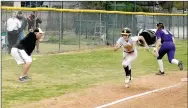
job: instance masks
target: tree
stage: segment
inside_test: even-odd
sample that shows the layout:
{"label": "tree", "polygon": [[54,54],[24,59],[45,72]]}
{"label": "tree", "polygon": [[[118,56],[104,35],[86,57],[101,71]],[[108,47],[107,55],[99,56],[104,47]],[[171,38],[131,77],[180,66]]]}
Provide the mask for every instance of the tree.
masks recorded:
{"label": "tree", "polygon": [[174,6],[173,7],[174,3],[173,1],[160,1],[159,3],[163,9],[167,9],[169,13],[172,13],[172,9]]}
{"label": "tree", "polygon": [[188,5],[187,1],[182,2],[184,1],[175,1],[174,3],[174,7],[175,7],[180,10],[183,10],[183,2],[184,4],[184,9],[186,9],[187,8],[188,10]]}
{"label": "tree", "polygon": [[[168,9],[169,12],[172,12],[172,8],[174,7],[180,10],[183,10],[183,6],[184,6],[184,10],[186,8],[188,8],[188,6],[187,1],[182,2],[184,1],[159,1],[159,3],[163,9]],[[185,4],[183,4],[183,3],[184,3]]]}
{"label": "tree", "polygon": [[14,2],[12,1],[1,1],[1,5],[4,6],[13,6]]}
{"label": "tree", "polygon": [[106,2],[104,1],[83,1],[85,2],[81,2],[82,7],[84,7],[86,9],[92,9],[101,10],[105,10]]}

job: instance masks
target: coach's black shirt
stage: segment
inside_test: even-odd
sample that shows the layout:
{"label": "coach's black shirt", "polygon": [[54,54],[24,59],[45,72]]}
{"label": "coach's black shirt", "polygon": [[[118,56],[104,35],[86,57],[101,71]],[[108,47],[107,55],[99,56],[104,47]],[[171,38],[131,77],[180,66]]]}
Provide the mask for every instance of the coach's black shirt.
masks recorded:
{"label": "coach's black shirt", "polygon": [[28,33],[26,37],[25,37],[21,40],[19,40],[21,41],[13,46],[16,47],[16,48],[25,50],[26,53],[30,56],[34,49],[36,44],[36,40],[37,40],[36,36],[34,32],[29,32],[31,33]]}

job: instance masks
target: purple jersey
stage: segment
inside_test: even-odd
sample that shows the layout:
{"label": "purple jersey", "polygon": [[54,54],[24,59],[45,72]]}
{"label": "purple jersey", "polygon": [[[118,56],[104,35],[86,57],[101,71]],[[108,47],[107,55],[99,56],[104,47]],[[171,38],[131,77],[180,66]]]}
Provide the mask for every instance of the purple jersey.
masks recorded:
{"label": "purple jersey", "polygon": [[172,33],[169,31],[165,29],[160,29],[158,30],[157,30],[155,34],[157,38],[157,39],[161,39],[161,43],[166,42],[173,42],[173,38],[172,40],[173,36]]}
{"label": "purple jersey", "polygon": [[167,53],[169,62],[173,61],[171,60],[174,59],[175,50],[176,50],[175,46],[173,42],[173,36],[171,32],[170,34],[170,31],[164,29],[160,29],[158,30],[157,30],[155,34],[157,38],[157,39],[161,39],[161,42],[162,44],[158,52],[159,53],[159,57],[158,55],[157,59],[162,59],[165,54]]}

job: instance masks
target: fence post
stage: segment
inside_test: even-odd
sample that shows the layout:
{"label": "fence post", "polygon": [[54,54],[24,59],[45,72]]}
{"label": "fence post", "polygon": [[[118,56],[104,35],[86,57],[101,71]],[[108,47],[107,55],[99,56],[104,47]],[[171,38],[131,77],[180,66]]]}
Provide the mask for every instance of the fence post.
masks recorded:
{"label": "fence post", "polygon": [[79,51],[80,49],[80,42],[81,30],[82,29],[81,26],[81,13],[80,11],[79,17],[80,21],[79,25],[80,29],[79,34]]}
{"label": "fence post", "polygon": [[113,42],[112,42],[114,46],[114,33],[115,23],[115,19],[113,22],[113,31],[112,29],[113,33],[112,32],[113,38],[112,36],[113,41],[112,39]]}
{"label": "fence post", "polygon": [[[133,30],[134,24],[134,23],[133,19],[134,21],[133,14],[131,14],[131,23],[132,21],[131,25],[132,33],[134,29]],[[127,22],[127,24],[128,24],[128,23]]]}
{"label": "fence post", "polygon": [[61,44],[62,32],[62,13],[61,11],[59,15],[60,15],[59,21],[60,19],[59,28],[59,52],[61,52]]}
{"label": "fence post", "polygon": [[[99,13],[100,15],[100,30],[99,28],[100,32],[99,31],[100,36],[98,37],[101,37],[102,33],[101,35],[102,29],[102,24],[101,17],[101,13]],[[100,40],[98,41],[100,42]],[[99,43],[99,44],[100,44],[101,43]]]}
{"label": "fence post", "polygon": [[[116,18],[115,16],[116,20],[115,27],[115,36],[117,36],[117,29],[118,19],[117,21],[118,17],[118,14],[116,14]],[[117,40],[114,40],[114,44],[116,44],[115,41]]]}
{"label": "fence post", "polygon": [[84,38],[88,39],[88,28],[87,30],[88,26],[87,28],[88,24],[87,25],[88,21],[88,20],[85,21],[86,25],[85,30],[86,28],[86,37]]}
{"label": "fence post", "polygon": [[179,30],[180,18],[182,16],[179,16],[178,19],[178,40],[179,38],[180,33],[179,35]]}
{"label": "fence post", "polygon": [[183,40],[184,38],[184,30],[185,24],[184,23],[185,23],[184,19],[185,21],[185,17],[183,16]]}
{"label": "fence post", "polygon": [[171,29],[171,25],[172,21],[171,20],[172,16],[169,16],[169,32]]}
{"label": "fence post", "polygon": [[[184,19],[185,21],[185,17],[183,16],[183,40],[184,38],[184,30],[185,24],[184,23],[185,23]],[[183,13],[184,15],[185,8],[184,2],[185,4],[185,2],[183,0]]]}
{"label": "fence post", "polygon": [[[155,8],[154,10],[155,6],[154,8],[155,4],[155,2],[153,2],[153,10],[152,10],[154,14],[155,12]],[[155,28],[154,24],[154,20],[155,16],[153,14],[153,28]]]}
{"label": "fence post", "polygon": [[7,53],[8,45],[9,45],[8,42],[8,36],[7,23],[7,19],[8,21],[7,17],[7,13],[8,13],[6,9],[5,13],[6,11],[6,22],[5,20],[6,24],[5,26],[7,27],[5,27],[6,33],[5,41],[6,43],[6,48],[5,46],[6,50],[5,53],[6,51],[5,55]]}
{"label": "fence post", "polygon": [[109,42],[108,39],[108,15],[109,14],[105,13],[106,14],[105,19],[106,17],[106,22],[105,20],[106,24],[105,22],[106,30],[105,28],[106,36],[106,44],[107,46]]}
{"label": "fence post", "polygon": [[144,29],[146,29],[146,15],[144,15]]}

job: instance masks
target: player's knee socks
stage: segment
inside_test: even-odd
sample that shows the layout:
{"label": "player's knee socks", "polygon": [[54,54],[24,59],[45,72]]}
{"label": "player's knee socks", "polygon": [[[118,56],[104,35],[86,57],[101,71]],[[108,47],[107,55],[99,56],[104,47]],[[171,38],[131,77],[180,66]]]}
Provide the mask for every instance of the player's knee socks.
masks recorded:
{"label": "player's knee socks", "polygon": [[129,69],[130,79],[131,81],[131,69]]}
{"label": "player's knee socks", "polygon": [[158,63],[160,71],[163,72],[164,72],[163,62],[162,59],[158,59]]}
{"label": "player's knee socks", "polygon": [[170,62],[170,63],[178,65],[179,61],[176,59],[172,59]]}
{"label": "player's knee socks", "polygon": [[130,76],[129,67],[127,66],[125,67],[124,68],[126,76]]}

